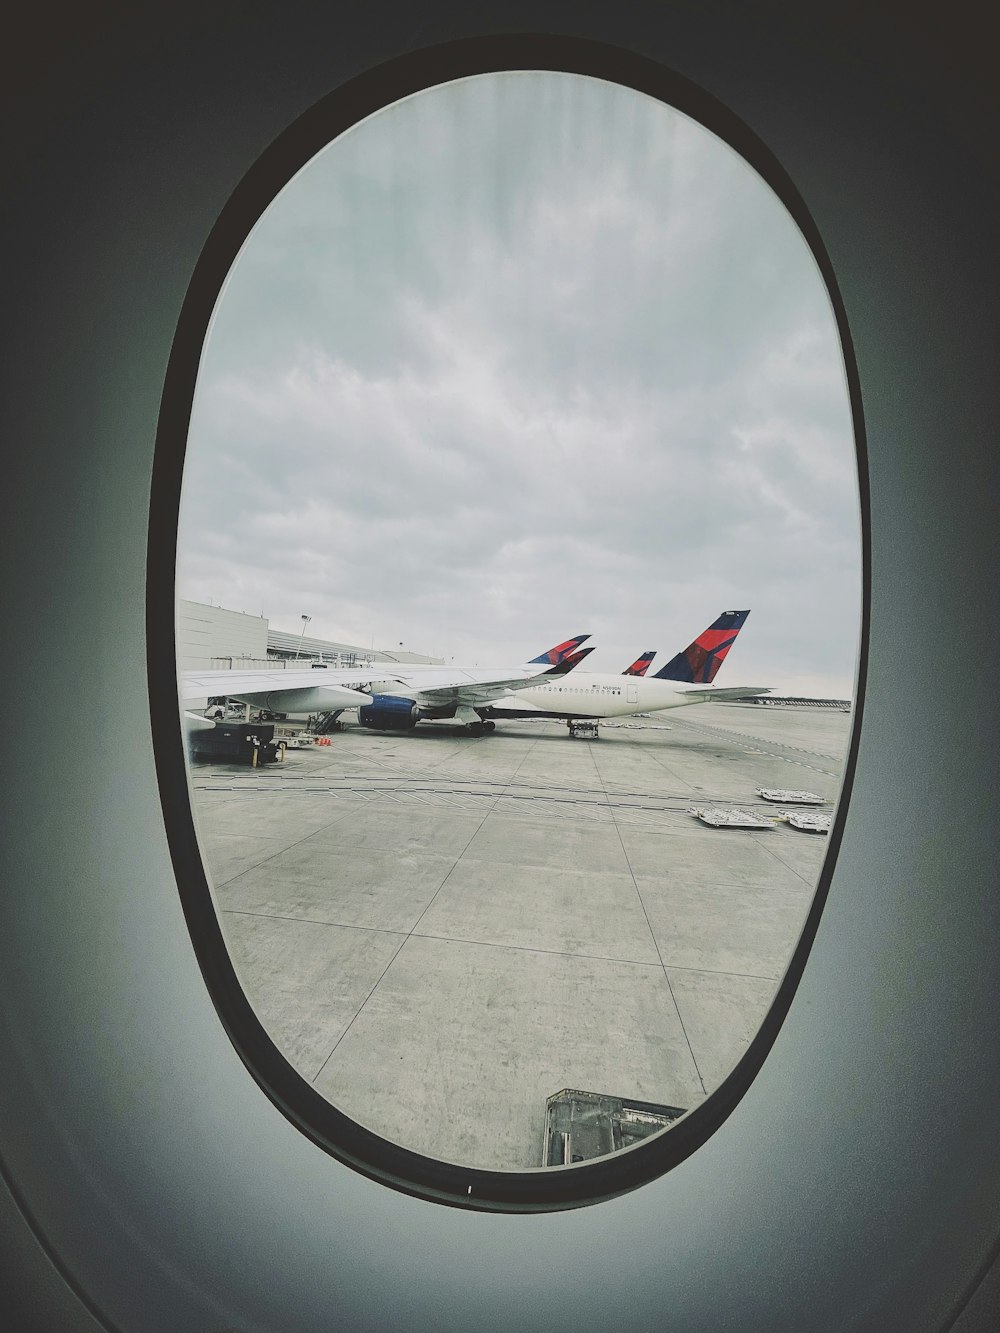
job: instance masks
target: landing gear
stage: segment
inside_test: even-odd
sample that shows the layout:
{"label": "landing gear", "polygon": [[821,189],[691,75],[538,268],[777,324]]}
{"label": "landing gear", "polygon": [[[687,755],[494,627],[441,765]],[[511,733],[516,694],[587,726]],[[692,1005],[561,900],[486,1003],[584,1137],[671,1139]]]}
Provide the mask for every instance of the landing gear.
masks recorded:
{"label": "landing gear", "polygon": [[481,721],[468,724],[467,731],[471,736],[478,737],[491,732],[495,731],[495,723],[491,721]]}

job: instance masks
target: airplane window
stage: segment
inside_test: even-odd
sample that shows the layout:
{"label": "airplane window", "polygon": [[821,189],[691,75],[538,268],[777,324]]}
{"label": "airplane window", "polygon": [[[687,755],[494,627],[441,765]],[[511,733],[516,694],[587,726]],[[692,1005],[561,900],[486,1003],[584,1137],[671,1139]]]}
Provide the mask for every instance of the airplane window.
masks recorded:
{"label": "airplane window", "polygon": [[192,810],[217,922],[245,997],[307,1103],[433,1162],[488,1172],[561,1171],[677,1134],[731,1075],[769,1013],[819,884],[850,737],[861,605],[859,480],[844,355],[832,298],[810,244],[777,193],[740,153],[700,123],[647,93],[584,75],[526,70],[477,75],[423,89],[363,118],[298,167],[251,227],[215,303],[194,391],[179,522],[176,636]]}

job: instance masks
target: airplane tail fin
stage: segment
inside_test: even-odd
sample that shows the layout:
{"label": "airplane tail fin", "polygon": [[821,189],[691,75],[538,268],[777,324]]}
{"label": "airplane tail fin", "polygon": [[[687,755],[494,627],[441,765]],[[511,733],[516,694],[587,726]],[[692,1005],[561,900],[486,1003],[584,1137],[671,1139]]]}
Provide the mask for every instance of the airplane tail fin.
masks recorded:
{"label": "airplane tail fin", "polygon": [[572,670],[591,653],[595,650],[594,646],[589,646],[566,656],[548,671],[543,674],[547,677],[553,677],[566,675]]}
{"label": "airplane tail fin", "polygon": [[584,634],[559,644],[530,660],[529,665],[547,665],[557,666],[577,650],[584,641],[592,636]]}
{"label": "airplane tail fin", "polygon": [[711,684],[749,614],[749,610],[725,612],[687,647],[656,673],[653,678],[697,684]]}
{"label": "airplane tail fin", "polygon": [[647,670],[655,656],[655,650],[650,650],[645,652],[632,663],[622,674],[626,676],[645,676]]}

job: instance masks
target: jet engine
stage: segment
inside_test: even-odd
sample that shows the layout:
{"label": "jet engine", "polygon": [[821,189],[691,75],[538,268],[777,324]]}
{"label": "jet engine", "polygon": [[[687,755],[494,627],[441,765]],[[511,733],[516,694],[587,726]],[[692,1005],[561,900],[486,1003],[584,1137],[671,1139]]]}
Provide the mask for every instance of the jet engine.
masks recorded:
{"label": "jet engine", "polygon": [[458,707],[453,703],[432,707],[420,707],[411,699],[391,694],[374,694],[370,705],[364,705],[358,709],[358,720],[362,726],[382,730],[408,730],[413,728],[418,720],[451,718],[455,716]]}
{"label": "jet engine", "polygon": [[358,707],[358,720],[361,725],[370,728],[382,730],[406,730],[413,729],[421,713],[413,700],[398,695],[373,695],[371,704]]}

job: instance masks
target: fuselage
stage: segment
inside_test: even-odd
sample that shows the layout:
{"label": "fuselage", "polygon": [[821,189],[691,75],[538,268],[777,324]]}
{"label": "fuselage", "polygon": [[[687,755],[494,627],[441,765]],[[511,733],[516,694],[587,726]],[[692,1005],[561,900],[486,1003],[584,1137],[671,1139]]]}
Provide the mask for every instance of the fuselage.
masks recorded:
{"label": "fuselage", "polygon": [[702,702],[712,694],[712,686],[692,686],[670,681],[612,674],[574,672],[549,684],[519,690],[505,699],[492,704],[485,715],[495,719],[545,715],[563,718],[603,718],[655,711]]}

